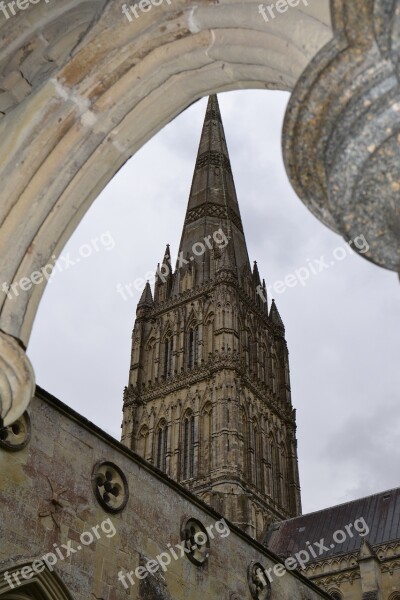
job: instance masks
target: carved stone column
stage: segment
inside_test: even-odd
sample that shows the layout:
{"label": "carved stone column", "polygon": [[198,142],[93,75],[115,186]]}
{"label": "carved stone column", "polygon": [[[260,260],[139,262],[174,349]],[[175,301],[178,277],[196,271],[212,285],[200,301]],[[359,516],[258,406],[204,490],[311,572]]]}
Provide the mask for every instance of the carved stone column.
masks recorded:
{"label": "carved stone column", "polygon": [[[290,180],[298,195],[310,210],[326,225],[343,236],[364,257],[385,268],[400,272],[400,90],[399,77],[400,23],[400,3],[396,0],[331,0],[331,7],[335,38],[320,51],[305,70],[297,83],[289,104],[284,125],[283,146],[285,163]],[[359,247],[353,241],[364,235],[370,249],[359,240]]]}
{"label": "carved stone column", "polygon": [[0,331],[0,425],[2,420],[4,426],[9,426],[22,415],[34,394],[35,388],[35,376],[30,362],[24,350],[14,338]]}

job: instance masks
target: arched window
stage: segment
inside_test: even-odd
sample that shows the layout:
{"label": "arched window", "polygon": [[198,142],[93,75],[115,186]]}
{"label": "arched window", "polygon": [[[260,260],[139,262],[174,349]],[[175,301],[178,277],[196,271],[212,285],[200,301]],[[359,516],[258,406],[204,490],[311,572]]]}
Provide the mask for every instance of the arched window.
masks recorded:
{"label": "arched window", "polygon": [[[3,600],[55,600],[72,600],[71,596],[68,592],[66,587],[55,573],[46,568],[39,573],[31,566],[37,561],[31,563],[26,563],[17,565],[0,573],[0,598]],[[30,574],[28,574],[29,582],[20,575],[23,568],[30,569]]]}
{"label": "arched window", "polygon": [[188,369],[192,369],[195,364],[198,363],[199,338],[199,330],[198,325],[194,324],[189,330],[188,339]]}
{"label": "arched window", "polygon": [[164,342],[164,378],[168,378],[172,376],[172,366],[173,344],[173,336],[171,332],[166,335]]}
{"label": "arched window", "polygon": [[203,329],[203,333],[202,340],[204,344],[204,354],[203,356],[205,360],[209,360],[209,355],[214,353],[214,313],[209,313],[206,319],[205,324]]}
{"label": "arched window", "polygon": [[148,342],[145,347],[146,351],[145,356],[145,366],[144,381],[146,384],[154,380],[155,356],[155,338],[152,337]]}
{"label": "arched window", "polygon": [[289,474],[287,458],[287,452],[284,444],[282,443],[280,447],[280,481],[281,493],[280,491],[282,506],[284,507],[288,507],[289,499],[288,489],[289,481]]}
{"label": "arched window", "polygon": [[212,467],[212,406],[209,402],[203,409],[202,420],[202,447],[201,451],[202,459],[202,471],[203,475],[209,475]]}
{"label": "arched window", "polygon": [[246,411],[242,405],[241,410],[241,419],[242,441],[242,455],[243,473],[246,478],[250,478],[249,467],[249,439],[248,434],[249,436],[248,420]]}
{"label": "arched window", "polygon": [[147,425],[143,425],[139,432],[137,437],[137,441],[136,450],[143,458],[148,459],[149,441],[149,430]]}
{"label": "arched window", "polygon": [[277,467],[276,463],[275,440],[272,434],[270,434],[268,442],[269,452],[268,451],[269,457],[270,466],[269,473],[269,492],[274,501],[277,501]]}
{"label": "arched window", "polygon": [[164,420],[159,425],[157,429],[156,442],[156,467],[166,472],[166,464],[168,445],[168,427]]}
{"label": "arched window", "polygon": [[194,477],[194,444],[195,432],[194,417],[192,414],[188,414],[185,418],[183,424],[183,470],[182,474],[183,480],[184,480]]}
{"label": "arched window", "polygon": [[273,349],[271,353],[272,373],[272,390],[274,394],[278,393],[279,389],[280,382],[279,379],[279,367],[277,357],[277,355],[274,349]]}
{"label": "arched window", "polygon": [[263,484],[262,475],[262,454],[261,433],[259,429],[257,422],[254,427],[254,473],[255,475],[254,480],[255,486],[261,489]]}
{"label": "arched window", "polygon": [[249,330],[246,330],[246,336],[247,356],[247,365],[250,370],[253,368],[253,357],[254,359],[253,352],[253,339]]}
{"label": "arched window", "polygon": [[275,458],[275,486],[276,494],[275,501],[282,507],[282,476],[281,455],[281,451],[280,446],[276,443],[274,450]]}

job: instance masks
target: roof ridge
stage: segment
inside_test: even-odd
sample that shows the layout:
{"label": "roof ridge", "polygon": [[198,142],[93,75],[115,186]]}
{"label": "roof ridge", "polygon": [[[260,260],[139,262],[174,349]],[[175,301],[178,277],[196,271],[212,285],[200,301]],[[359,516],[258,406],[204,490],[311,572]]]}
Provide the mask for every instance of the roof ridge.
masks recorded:
{"label": "roof ridge", "polygon": [[386,494],[396,491],[400,491],[400,487],[395,487],[397,488],[393,488],[372,494],[360,497],[353,500],[348,501],[328,507],[321,509],[313,511],[279,522],[276,524],[282,523],[286,523],[297,520],[301,519],[305,517],[328,511],[332,511],[334,509],[346,506],[361,501],[375,497],[383,496]]}

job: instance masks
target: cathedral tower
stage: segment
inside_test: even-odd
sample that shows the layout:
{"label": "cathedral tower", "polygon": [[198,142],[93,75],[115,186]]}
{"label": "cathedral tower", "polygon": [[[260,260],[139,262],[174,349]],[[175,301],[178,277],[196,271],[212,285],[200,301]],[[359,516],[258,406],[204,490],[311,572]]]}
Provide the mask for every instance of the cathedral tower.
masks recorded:
{"label": "cathedral tower", "polygon": [[132,351],[129,384],[124,393],[122,442],[196,494],[252,536],[260,538],[270,522],[293,517],[301,513],[298,470],[295,414],[291,402],[288,355],[284,326],[274,301],[268,312],[265,282],[261,283],[257,263],[251,270],[217,97],[211,96],[208,103],[176,265],[173,270],[169,245],[157,270],[153,297],[151,286],[147,284],[139,301],[132,339]]}

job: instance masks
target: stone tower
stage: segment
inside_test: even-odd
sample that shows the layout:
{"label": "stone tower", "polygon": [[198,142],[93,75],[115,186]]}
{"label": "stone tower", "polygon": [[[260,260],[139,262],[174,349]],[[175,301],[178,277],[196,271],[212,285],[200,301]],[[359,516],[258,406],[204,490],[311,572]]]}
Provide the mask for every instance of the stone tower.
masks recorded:
{"label": "stone tower", "polygon": [[284,326],[274,301],[268,313],[265,282],[261,283],[257,263],[251,270],[217,97],[211,96],[208,103],[176,265],[173,271],[169,246],[157,270],[153,295],[148,282],[139,301],[132,339],[132,351],[129,384],[124,393],[122,441],[168,475],[188,488],[252,536],[260,538],[270,522],[293,517],[301,513],[295,414],[291,402],[288,355]]}

